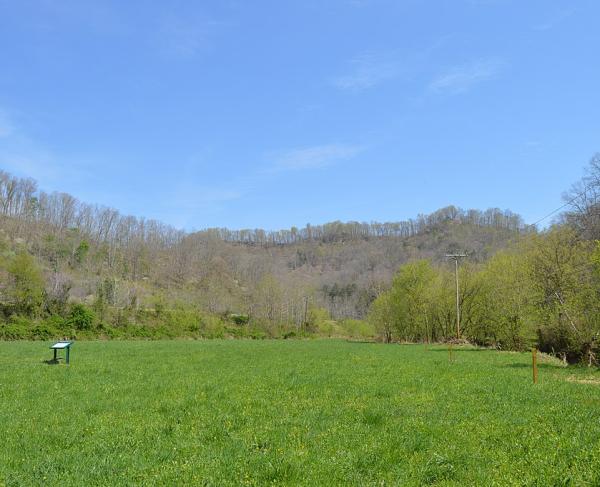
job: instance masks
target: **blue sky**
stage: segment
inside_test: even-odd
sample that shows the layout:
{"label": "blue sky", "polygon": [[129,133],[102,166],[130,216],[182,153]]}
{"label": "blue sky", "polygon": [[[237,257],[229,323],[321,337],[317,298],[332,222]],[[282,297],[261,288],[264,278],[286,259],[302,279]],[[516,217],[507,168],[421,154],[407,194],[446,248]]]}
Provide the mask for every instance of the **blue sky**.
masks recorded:
{"label": "blue sky", "polygon": [[561,205],[561,193],[582,176],[585,164],[600,147],[600,28],[600,1],[449,0],[346,0],[196,1],[0,0],[0,169],[35,178],[46,191],[66,191],[84,201],[111,206],[126,214],[155,218],[189,230],[217,226],[276,229],[335,220],[386,221],[405,219],[451,204],[467,208],[507,207],[531,222]]}

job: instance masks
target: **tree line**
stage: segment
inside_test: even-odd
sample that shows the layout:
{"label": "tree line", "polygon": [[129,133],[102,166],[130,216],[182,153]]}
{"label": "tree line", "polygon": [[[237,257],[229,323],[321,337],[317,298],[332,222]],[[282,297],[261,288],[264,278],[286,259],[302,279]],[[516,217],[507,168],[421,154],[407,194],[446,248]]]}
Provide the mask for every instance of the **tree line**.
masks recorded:
{"label": "tree line", "polygon": [[420,215],[416,218],[403,221],[382,223],[376,222],[330,222],[323,225],[312,225],[308,224],[303,228],[292,227],[292,229],[267,232],[261,229],[251,230],[209,229],[204,232],[216,235],[222,240],[239,243],[263,245],[281,245],[292,244],[304,241],[315,241],[327,243],[376,238],[405,238],[420,234],[434,226],[449,221],[480,226],[500,228],[516,231],[526,229],[522,217],[510,211],[493,208],[483,211],[473,209],[465,210],[451,205],[427,215]]}
{"label": "tree line", "polygon": [[[76,229],[82,234],[98,243],[104,243],[121,248],[144,245],[165,249],[179,245],[188,234],[167,224],[155,220],[123,215],[113,208],[85,203],[66,193],[59,192],[47,193],[38,189],[37,182],[30,178],[20,178],[0,170],[0,215],[21,221],[42,224],[56,232],[63,232],[69,229]],[[209,228],[196,233],[197,238],[206,239],[215,238],[229,242],[256,245],[283,245],[309,241],[314,241],[327,243],[370,238],[405,238],[420,234],[434,226],[447,221],[519,231],[525,228],[522,217],[510,211],[493,208],[483,211],[473,209],[465,210],[451,205],[428,215],[423,214],[414,219],[395,222],[331,222],[320,225],[307,224],[304,228],[295,228],[272,231],[260,229],[249,229],[233,230],[225,228]]]}
{"label": "tree line", "polygon": [[[467,250],[471,257],[461,269],[461,297],[464,314],[464,336],[476,342],[512,348],[525,346],[526,340],[504,338],[500,325],[490,325],[492,317],[475,310],[495,309],[482,300],[489,286],[481,284],[485,267],[507,252],[522,256],[525,242],[546,238],[524,223],[521,217],[507,210],[465,210],[452,206],[402,222],[388,223],[335,222],[280,231],[209,229],[190,234],[156,221],[122,215],[116,210],[80,202],[69,194],[41,192],[33,180],[0,172],[0,334],[6,337],[31,337],[70,333],[113,336],[209,336],[249,334],[268,336],[311,333],[364,337],[377,335],[390,340],[443,340],[453,336],[452,275],[442,260],[447,251]],[[422,296],[413,288],[397,291],[399,276],[420,262]],[[569,228],[579,239],[589,227],[579,210],[565,215],[560,227]]]}
{"label": "tree line", "polygon": [[523,236],[484,262],[470,262],[468,258],[461,264],[459,300],[463,324],[459,335],[456,321],[454,271],[450,265],[420,259],[401,266],[389,289],[379,295],[371,307],[368,318],[384,340],[431,341],[465,339],[478,344],[512,350],[521,350],[534,346],[572,362],[597,363],[600,348],[600,155],[591,160],[585,177],[565,195],[567,210],[546,231]]}

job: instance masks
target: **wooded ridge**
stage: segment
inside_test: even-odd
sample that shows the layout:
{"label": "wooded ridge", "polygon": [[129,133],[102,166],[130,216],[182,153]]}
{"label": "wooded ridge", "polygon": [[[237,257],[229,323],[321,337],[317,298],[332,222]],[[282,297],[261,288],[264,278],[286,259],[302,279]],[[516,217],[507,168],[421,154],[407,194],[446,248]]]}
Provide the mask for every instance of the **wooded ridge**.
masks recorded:
{"label": "wooded ridge", "polygon": [[122,215],[116,210],[80,202],[69,194],[41,192],[33,180],[0,172],[0,307],[1,313],[0,338],[30,338],[68,334],[83,336],[286,336],[308,334],[377,337],[387,340],[438,341],[456,337],[453,273],[444,256],[450,252],[465,252],[468,256],[461,265],[460,303],[463,315],[463,338],[486,345],[520,349],[535,343],[568,357],[593,359],[598,328],[594,302],[600,288],[596,283],[595,262],[600,262],[594,242],[600,236],[597,206],[600,184],[599,157],[592,159],[587,176],[567,195],[567,209],[551,228],[542,233],[509,210],[465,210],[452,206],[413,219],[389,223],[337,222],[278,231],[210,229],[189,233],[154,220]]}

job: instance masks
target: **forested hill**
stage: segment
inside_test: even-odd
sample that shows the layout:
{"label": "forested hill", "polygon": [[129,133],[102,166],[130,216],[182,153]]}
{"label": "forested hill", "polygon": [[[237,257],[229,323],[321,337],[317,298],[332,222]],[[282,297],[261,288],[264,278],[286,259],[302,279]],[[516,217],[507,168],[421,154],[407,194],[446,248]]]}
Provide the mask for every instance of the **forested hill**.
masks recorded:
{"label": "forested hill", "polygon": [[259,229],[232,230],[225,228],[213,228],[198,233],[202,234],[213,235],[225,241],[263,245],[283,245],[309,241],[316,241],[326,243],[389,237],[394,238],[410,237],[429,232],[444,223],[451,222],[482,227],[491,227],[517,231],[525,229],[522,218],[509,210],[502,210],[495,208],[489,209],[484,212],[472,209],[467,211],[453,206],[447,206],[428,215],[420,215],[416,218],[403,221],[381,223],[377,222],[343,222],[337,221],[316,226],[308,224],[303,228],[292,227],[288,230],[270,231]]}
{"label": "forested hill", "polygon": [[[112,208],[81,202],[69,194],[55,192],[50,194],[39,190],[36,181],[30,178],[18,178],[0,170],[0,215],[31,223],[42,224],[58,232],[75,228],[83,235],[99,243],[125,247],[135,241],[153,246],[168,247],[178,244],[187,236],[185,232],[158,221],[124,215]],[[409,237],[428,232],[431,228],[446,222],[452,222],[517,231],[524,228],[522,217],[510,211],[494,208],[483,211],[472,209],[466,211],[451,205],[428,215],[420,215],[416,218],[403,221],[381,223],[377,222],[344,222],[337,221],[315,226],[308,224],[303,228],[292,227],[288,230],[270,231],[259,229],[232,230],[225,228],[215,228],[203,230],[197,234],[232,242],[265,245],[280,245],[306,241],[333,242],[384,237]]]}
{"label": "forested hill", "polygon": [[[193,233],[187,233],[160,222],[122,215],[114,209],[83,203],[65,193],[48,193],[38,190],[36,182],[0,172],[0,204],[2,261],[0,278],[2,311],[6,320],[16,312],[23,314],[65,313],[73,303],[83,303],[95,308],[97,315],[110,317],[110,310],[157,309],[188,306],[214,315],[244,314],[259,323],[296,326],[307,319],[307,312],[321,309],[335,319],[364,317],[370,304],[381,291],[389,286],[394,273],[401,264],[419,257],[442,261],[446,252],[455,250],[468,251],[472,262],[483,261],[526,229],[521,218],[510,211],[490,210],[462,210],[451,206],[411,220],[392,223],[336,223],[280,231],[210,229]],[[20,310],[14,293],[15,277],[10,269],[19,254],[33,256],[31,265],[40,269],[44,296]]]}

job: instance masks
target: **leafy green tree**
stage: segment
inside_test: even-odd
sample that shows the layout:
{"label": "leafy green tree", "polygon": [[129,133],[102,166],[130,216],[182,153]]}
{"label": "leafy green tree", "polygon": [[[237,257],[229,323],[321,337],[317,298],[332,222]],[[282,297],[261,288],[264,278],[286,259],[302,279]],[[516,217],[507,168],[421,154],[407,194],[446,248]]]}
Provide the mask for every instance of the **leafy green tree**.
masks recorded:
{"label": "leafy green tree", "polygon": [[[430,334],[430,341],[440,341],[456,335],[456,314],[455,279],[454,272],[450,272],[447,268],[437,268],[435,279],[429,282],[428,295],[428,304],[427,308],[431,323]],[[461,277],[462,286],[464,288],[465,278],[464,273]]]}
{"label": "leafy green tree", "polygon": [[447,272],[434,268],[428,260],[419,260],[407,264],[401,267],[394,278],[391,289],[381,294],[372,304],[369,316],[369,320],[386,342],[392,341],[392,335],[401,340],[416,341],[429,341],[447,337],[451,332],[452,314],[452,283]]}
{"label": "leafy green tree", "polygon": [[403,265],[394,279],[391,291],[392,308],[395,315],[394,324],[398,335],[404,339],[413,341],[427,339],[430,335],[432,322],[430,313],[431,303],[431,290],[436,274],[430,262],[424,259]]}
{"label": "leafy green tree", "polygon": [[314,331],[330,335],[332,330],[332,321],[327,309],[318,307],[311,306],[308,310],[307,315],[305,326],[307,330]]}
{"label": "leafy green tree", "polygon": [[595,253],[594,244],[590,241],[581,239],[580,234],[568,226],[556,227],[543,235],[531,240],[528,255],[531,277],[533,281],[537,300],[535,308],[535,315],[540,325],[538,329],[538,339],[541,350],[560,354],[569,361],[589,360],[594,361],[594,356],[598,351],[598,339],[600,332],[600,284],[595,265]]}
{"label": "leafy green tree", "polygon": [[78,264],[82,264],[89,251],[90,247],[89,243],[85,240],[82,240],[76,248],[73,254],[75,262]]}
{"label": "leafy green tree", "polygon": [[472,311],[473,325],[469,332],[469,337],[477,343],[496,346],[505,349],[524,349],[534,343],[536,321],[533,313],[535,298],[532,281],[524,248],[520,247],[498,253],[489,260],[474,278],[479,289]]}
{"label": "leafy green tree", "polygon": [[11,278],[9,285],[8,294],[12,302],[15,313],[31,317],[38,316],[41,312],[42,306],[44,302],[44,278],[41,270],[33,257],[27,251],[20,251],[14,258],[8,267],[8,272]]}
{"label": "leafy green tree", "polygon": [[258,283],[253,294],[254,304],[251,315],[267,322],[272,326],[277,322],[280,317],[281,304],[282,300],[282,290],[277,280],[270,274],[265,274]]}
{"label": "leafy green tree", "polygon": [[367,321],[373,326],[377,333],[383,340],[386,344],[392,342],[394,327],[394,313],[391,294],[389,291],[383,293],[375,299],[371,306]]}

